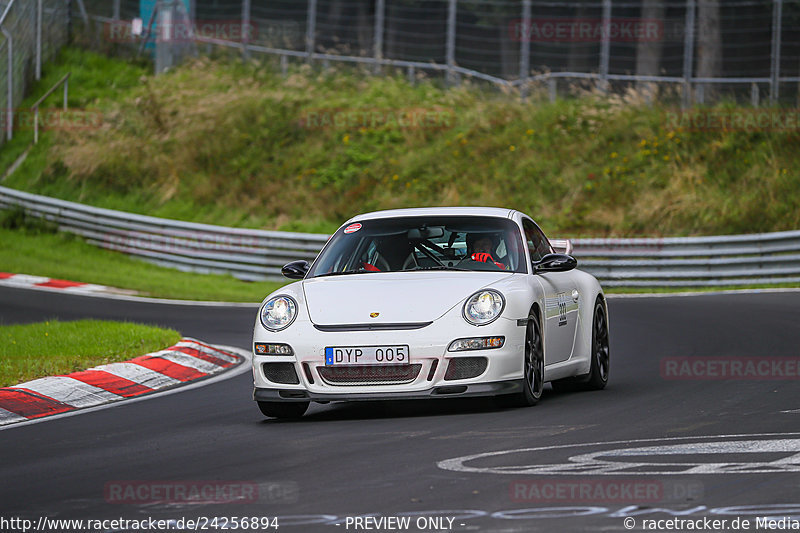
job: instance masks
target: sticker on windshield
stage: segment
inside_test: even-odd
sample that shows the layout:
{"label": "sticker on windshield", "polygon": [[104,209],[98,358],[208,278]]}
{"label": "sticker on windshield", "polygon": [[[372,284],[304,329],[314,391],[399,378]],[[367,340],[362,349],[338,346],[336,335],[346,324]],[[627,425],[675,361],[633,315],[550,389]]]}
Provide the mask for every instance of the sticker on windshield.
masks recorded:
{"label": "sticker on windshield", "polygon": [[348,234],[356,232],[362,228],[362,225],[359,223],[354,223],[345,228],[344,231],[345,234]]}

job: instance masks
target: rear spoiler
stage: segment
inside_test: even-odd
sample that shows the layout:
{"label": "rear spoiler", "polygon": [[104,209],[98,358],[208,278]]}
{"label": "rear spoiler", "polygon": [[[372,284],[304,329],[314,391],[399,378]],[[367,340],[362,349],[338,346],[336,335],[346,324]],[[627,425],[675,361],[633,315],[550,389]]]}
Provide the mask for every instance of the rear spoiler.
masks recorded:
{"label": "rear spoiler", "polygon": [[550,242],[555,252],[570,255],[573,253],[573,246],[571,240],[567,239],[551,239]]}

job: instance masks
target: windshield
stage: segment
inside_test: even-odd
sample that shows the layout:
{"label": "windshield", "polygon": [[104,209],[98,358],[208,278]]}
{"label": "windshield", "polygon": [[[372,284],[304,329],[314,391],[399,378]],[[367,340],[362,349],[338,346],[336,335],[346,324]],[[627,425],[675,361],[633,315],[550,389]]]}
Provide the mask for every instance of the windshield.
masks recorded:
{"label": "windshield", "polygon": [[524,259],[523,244],[518,226],[511,220],[493,217],[461,216],[457,217],[409,217],[365,220],[339,229],[314,263],[307,277],[315,277],[356,273],[371,273],[426,270],[527,272]]}

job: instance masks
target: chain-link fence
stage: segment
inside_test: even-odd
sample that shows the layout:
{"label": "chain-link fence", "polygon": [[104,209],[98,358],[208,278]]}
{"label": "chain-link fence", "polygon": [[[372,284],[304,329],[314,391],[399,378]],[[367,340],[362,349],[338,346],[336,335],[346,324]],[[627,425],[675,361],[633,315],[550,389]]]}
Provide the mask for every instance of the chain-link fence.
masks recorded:
{"label": "chain-link fence", "polygon": [[174,26],[168,33],[174,42],[192,36],[192,41],[241,50],[245,58],[255,53],[278,55],[285,66],[289,60],[356,62],[405,68],[413,78],[420,70],[445,75],[451,83],[466,75],[500,85],[517,87],[524,93],[537,83],[549,89],[551,97],[577,86],[619,91],[634,87],[652,98],[656,93],[680,95],[685,105],[730,97],[747,100],[757,105],[764,100],[796,102],[800,85],[800,0],[580,0],[555,2],[551,0],[87,0],[90,14],[107,26],[121,23],[141,32],[104,31],[106,37],[147,38],[169,47],[165,33],[141,31],[153,4],[168,6],[182,3],[190,21],[186,29],[172,16]]}
{"label": "chain-link fence", "polygon": [[10,139],[13,135],[15,111],[27,94],[30,85],[41,77],[42,64],[53,59],[60,47],[67,43],[69,30],[68,3],[64,0],[5,0],[0,3],[0,99],[3,119],[2,124],[3,132],[0,143]]}

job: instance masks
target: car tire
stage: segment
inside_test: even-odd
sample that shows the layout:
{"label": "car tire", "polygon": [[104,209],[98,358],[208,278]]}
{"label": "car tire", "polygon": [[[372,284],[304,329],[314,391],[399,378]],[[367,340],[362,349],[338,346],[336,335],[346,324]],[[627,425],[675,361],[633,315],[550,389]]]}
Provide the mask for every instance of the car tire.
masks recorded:
{"label": "car tire", "polygon": [[609,333],[606,313],[606,309],[600,297],[597,297],[595,304],[592,325],[592,358],[590,372],[584,385],[587,390],[602,390],[606,385],[608,380],[610,364]]}
{"label": "car tire", "polygon": [[544,386],[544,354],[540,323],[538,314],[533,308],[528,315],[523,356],[523,390],[509,398],[511,405],[521,407],[533,406],[540,400]]}
{"label": "car tire", "polygon": [[606,315],[606,309],[599,296],[595,302],[592,324],[591,357],[590,372],[585,375],[558,380],[551,383],[553,390],[557,392],[571,392],[579,390],[602,390],[606,385],[608,380],[610,364],[610,355],[608,329],[608,323]]}
{"label": "car tire", "polygon": [[309,407],[309,402],[270,402],[258,401],[258,407],[265,416],[273,418],[286,419],[299,418],[303,416]]}

